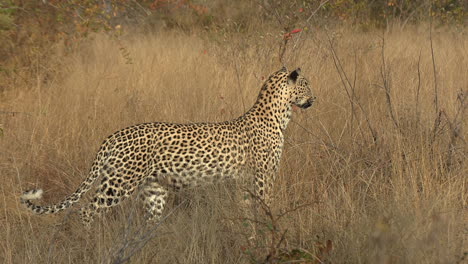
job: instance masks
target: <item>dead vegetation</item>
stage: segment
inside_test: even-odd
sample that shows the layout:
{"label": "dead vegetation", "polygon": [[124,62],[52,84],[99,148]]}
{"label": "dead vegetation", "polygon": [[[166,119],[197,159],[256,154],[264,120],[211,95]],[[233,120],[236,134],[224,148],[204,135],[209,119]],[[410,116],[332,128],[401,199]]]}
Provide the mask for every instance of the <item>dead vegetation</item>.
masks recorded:
{"label": "dead vegetation", "polygon": [[[466,117],[468,72],[466,32],[442,28],[420,27],[364,32],[342,28],[316,30],[303,36],[299,47],[293,49],[294,41],[290,41],[283,54],[277,51],[282,40],[273,34],[248,38],[248,46],[241,39],[211,40],[172,31],[162,31],[152,35],[122,36],[120,40],[99,35],[78,51],[61,58],[60,75],[37,75],[33,86],[7,90],[1,95],[0,114],[1,235],[0,260],[4,263],[206,263],[345,263],[461,263],[467,259],[468,246]],[[287,140],[278,181],[275,188],[276,202],[272,208],[261,207],[253,219],[247,216],[240,192],[246,185],[232,182],[174,194],[166,212],[168,217],[158,226],[145,226],[137,200],[130,200],[95,223],[90,233],[85,232],[73,210],[54,216],[32,216],[20,206],[18,197],[23,190],[35,187],[45,188],[45,198],[41,203],[52,203],[72,192],[84,178],[101,141],[112,132],[135,123],[157,121],[179,122],[220,121],[240,116],[253,102],[265,76],[280,67],[280,54],[282,62],[291,68],[299,66],[312,83],[318,102],[309,110],[296,112],[287,132]]]}

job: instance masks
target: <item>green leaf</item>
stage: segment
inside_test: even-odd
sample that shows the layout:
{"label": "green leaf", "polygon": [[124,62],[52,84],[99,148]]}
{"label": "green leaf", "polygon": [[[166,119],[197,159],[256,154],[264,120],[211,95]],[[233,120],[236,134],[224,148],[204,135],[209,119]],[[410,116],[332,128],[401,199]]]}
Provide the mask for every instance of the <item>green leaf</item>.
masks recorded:
{"label": "green leaf", "polygon": [[273,223],[267,223],[266,226],[267,226],[269,230],[274,230],[274,228],[272,224]]}
{"label": "green leaf", "polygon": [[13,19],[8,15],[4,14],[0,14],[0,30],[9,30],[13,25]]}

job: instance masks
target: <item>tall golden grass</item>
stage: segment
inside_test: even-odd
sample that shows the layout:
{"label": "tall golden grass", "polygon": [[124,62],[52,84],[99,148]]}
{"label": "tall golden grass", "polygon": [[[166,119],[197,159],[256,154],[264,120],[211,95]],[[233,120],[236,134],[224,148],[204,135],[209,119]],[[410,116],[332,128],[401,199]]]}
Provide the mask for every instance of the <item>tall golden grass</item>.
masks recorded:
{"label": "tall golden grass", "polygon": [[[290,210],[277,224],[278,232],[285,233],[280,250],[300,249],[331,263],[455,263],[468,259],[468,220],[466,124],[468,69],[468,39],[465,32],[439,29],[429,34],[429,28],[421,26],[417,28],[363,33],[350,30],[318,31],[304,39],[294,49],[291,41],[282,61],[290,68],[299,67],[311,82],[318,101],[310,110],[297,110],[286,132],[286,143],[275,191],[275,201],[272,211],[276,214]],[[143,222],[137,199],[132,199],[107,213],[86,233],[74,210],[51,216],[33,216],[21,207],[18,196],[26,189],[40,187],[46,189],[42,204],[56,202],[73,191],[85,177],[99,145],[106,136],[126,126],[143,122],[215,122],[238,117],[253,104],[265,76],[280,68],[278,46],[274,36],[246,40],[232,39],[226,42],[206,40],[196,36],[172,32],[159,32],[158,34],[129,36],[118,41],[99,35],[85,47],[71,55],[62,57],[58,49],[56,61],[61,61],[59,74],[38,76],[34,87],[18,87],[3,93],[0,105],[0,121],[3,131],[0,141],[1,208],[0,261],[6,263],[130,263],[245,263],[266,258],[269,233],[260,224],[252,239],[252,226],[246,224],[237,194],[244,185],[227,183],[174,194],[166,212],[168,216],[159,226],[142,233]],[[324,256],[318,256],[318,250],[329,239],[334,247]]]}

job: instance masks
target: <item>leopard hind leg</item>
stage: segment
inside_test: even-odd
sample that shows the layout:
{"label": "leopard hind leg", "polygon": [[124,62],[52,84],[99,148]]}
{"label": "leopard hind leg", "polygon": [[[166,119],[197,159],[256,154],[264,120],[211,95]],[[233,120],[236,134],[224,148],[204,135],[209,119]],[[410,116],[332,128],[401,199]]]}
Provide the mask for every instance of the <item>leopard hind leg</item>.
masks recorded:
{"label": "leopard hind leg", "polygon": [[146,172],[134,172],[131,176],[127,176],[122,173],[118,173],[117,170],[108,169],[106,174],[97,190],[95,195],[90,203],[86,206],[80,209],[80,215],[84,225],[89,228],[95,216],[100,214],[109,208],[117,205],[126,198],[130,196],[134,192],[144,179],[147,174]]}
{"label": "leopard hind leg", "polygon": [[146,218],[148,222],[155,222],[159,221],[161,217],[166,204],[166,200],[168,196],[168,191],[157,182],[157,178],[154,175],[147,177],[145,183],[143,184],[140,196],[143,201],[146,214]]}

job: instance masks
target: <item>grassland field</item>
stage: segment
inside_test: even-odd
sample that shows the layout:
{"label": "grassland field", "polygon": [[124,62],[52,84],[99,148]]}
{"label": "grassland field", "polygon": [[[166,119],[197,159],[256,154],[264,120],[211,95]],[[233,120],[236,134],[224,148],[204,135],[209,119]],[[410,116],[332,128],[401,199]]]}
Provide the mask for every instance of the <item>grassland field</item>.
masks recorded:
{"label": "grassland field", "polygon": [[[0,227],[0,263],[199,263],[260,263],[267,257],[272,234],[264,211],[257,214],[260,224],[254,225],[246,220],[240,190],[249,186],[249,182],[228,182],[171,194],[164,221],[156,227],[145,226],[138,200],[132,199],[113,209],[93,224],[90,233],[84,230],[74,209],[55,215],[33,216],[20,205],[19,196],[25,189],[44,188],[45,196],[41,204],[54,203],[74,191],[84,178],[103,139],[115,131],[136,123],[159,121],[172,122],[218,122],[241,116],[254,102],[265,77],[285,65],[291,69],[299,67],[311,83],[317,102],[308,110],[296,110],[286,133],[286,143],[274,192],[275,202],[270,211],[276,215],[291,210],[275,223],[275,232],[284,236],[278,248],[278,260],[301,261],[301,256],[285,256],[296,249],[316,256],[316,260],[302,258],[305,263],[351,263],[468,263],[468,181],[467,148],[468,36],[466,30],[421,26],[362,32],[349,28],[319,29],[302,35],[295,46],[296,34],[281,57],[279,50],[282,38],[268,34],[247,39],[237,38],[215,41],[192,34],[170,31],[122,36],[119,40],[99,34],[71,54],[65,55],[57,44],[54,60],[60,65],[55,74],[37,74],[34,86],[9,88],[0,95]],[[328,240],[334,245],[325,253],[319,251]]]}

